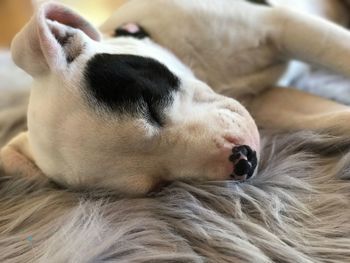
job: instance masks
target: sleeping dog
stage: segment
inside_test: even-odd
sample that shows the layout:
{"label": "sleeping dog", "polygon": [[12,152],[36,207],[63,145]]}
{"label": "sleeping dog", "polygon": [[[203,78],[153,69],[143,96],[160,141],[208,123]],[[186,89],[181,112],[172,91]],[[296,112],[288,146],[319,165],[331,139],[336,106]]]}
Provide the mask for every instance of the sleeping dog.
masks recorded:
{"label": "sleeping dog", "polygon": [[282,8],[274,8],[236,0],[178,0],[174,1],[150,0],[146,1],[132,0],[119,9],[101,28],[105,38],[82,17],[66,7],[52,3],[42,5],[28,24],[13,40],[12,51],[14,62],[34,78],[28,110],[28,131],[17,136],[1,150],[3,168],[9,173],[27,176],[47,176],[58,183],[75,188],[105,187],[127,194],[136,195],[148,193],[163,183],[175,180],[244,180],[253,176],[256,171],[260,148],[258,127],[280,131],[293,131],[306,129],[348,137],[350,112],[347,107],[293,90],[272,88],[283,73],[289,59],[297,58],[323,66],[346,75],[350,75],[350,34],[345,30],[327,21]]}

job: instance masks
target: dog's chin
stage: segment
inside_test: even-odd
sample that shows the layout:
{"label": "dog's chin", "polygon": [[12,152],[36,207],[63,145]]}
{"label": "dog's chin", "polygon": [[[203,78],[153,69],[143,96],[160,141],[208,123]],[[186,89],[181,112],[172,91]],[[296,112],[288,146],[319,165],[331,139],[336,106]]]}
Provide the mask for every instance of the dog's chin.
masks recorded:
{"label": "dog's chin", "polygon": [[[179,180],[179,181],[190,184],[199,184],[207,182],[209,183],[220,182],[230,182],[228,181],[239,183],[247,182],[254,177],[256,173],[254,173],[251,177],[244,175],[241,176],[233,174],[220,178],[216,180],[195,180],[187,179]],[[158,194],[173,183],[176,181],[163,180],[159,180],[146,194],[146,195],[150,196]],[[138,194],[142,195],[142,192]]]}
{"label": "dog's chin", "polygon": [[257,172],[255,171],[252,175],[248,176],[247,174],[243,175],[231,174],[231,176],[230,180],[237,182],[245,182],[250,180],[255,177],[255,176]]}
{"label": "dog's chin", "polygon": [[160,193],[163,189],[169,186],[172,182],[168,180],[159,180],[159,181],[155,183],[153,187],[148,191],[147,195],[152,195]]}

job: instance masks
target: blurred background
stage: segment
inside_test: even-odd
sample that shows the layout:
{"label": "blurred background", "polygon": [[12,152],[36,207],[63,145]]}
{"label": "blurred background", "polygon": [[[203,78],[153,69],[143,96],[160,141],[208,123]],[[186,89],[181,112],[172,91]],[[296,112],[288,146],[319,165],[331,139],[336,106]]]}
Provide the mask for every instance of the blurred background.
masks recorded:
{"label": "blurred background", "polygon": [[[31,17],[33,10],[44,0],[0,0],[0,49],[4,49],[8,48],[13,37]],[[108,18],[108,16],[126,0],[57,0],[57,1],[68,5],[76,10],[85,17],[92,23],[98,27],[102,22]]]}

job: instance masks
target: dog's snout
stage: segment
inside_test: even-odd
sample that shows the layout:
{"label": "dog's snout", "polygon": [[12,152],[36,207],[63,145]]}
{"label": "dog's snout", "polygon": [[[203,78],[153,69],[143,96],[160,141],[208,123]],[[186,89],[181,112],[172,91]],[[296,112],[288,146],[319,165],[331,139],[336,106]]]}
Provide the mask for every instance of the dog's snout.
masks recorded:
{"label": "dog's snout", "polygon": [[232,175],[233,178],[239,180],[243,180],[252,177],[257,166],[257,156],[256,152],[252,150],[249,146],[245,145],[241,145],[241,146],[234,147],[232,150],[232,155],[230,156],[230,160],[234,165],[234,169]]}

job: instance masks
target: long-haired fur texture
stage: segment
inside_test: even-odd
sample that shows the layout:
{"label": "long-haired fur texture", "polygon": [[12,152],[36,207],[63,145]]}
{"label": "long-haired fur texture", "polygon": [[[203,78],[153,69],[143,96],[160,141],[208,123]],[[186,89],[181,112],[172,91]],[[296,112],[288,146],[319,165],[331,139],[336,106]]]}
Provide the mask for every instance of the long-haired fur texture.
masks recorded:
{"label": "long-haired fur texture", "polygon": [[[129,262],[284,262],[298,263],[315,262],[350,262],[350,141],[335,137],[323,136],[306,132],[292,134],[276,135],[263,135],[263,153],[258,176],[246,183],[223,182],[219,183],[191,184],[178,182],[170,185],[157,194],[143,198],[121,198],[108,191],[76,192],[63,189],[43,178],[26,179],[2,173],[0,177],[0,262]],[[0,119],[2,143],[12,131],[11,126],[20,127],[18,114],[16,118]]]}

